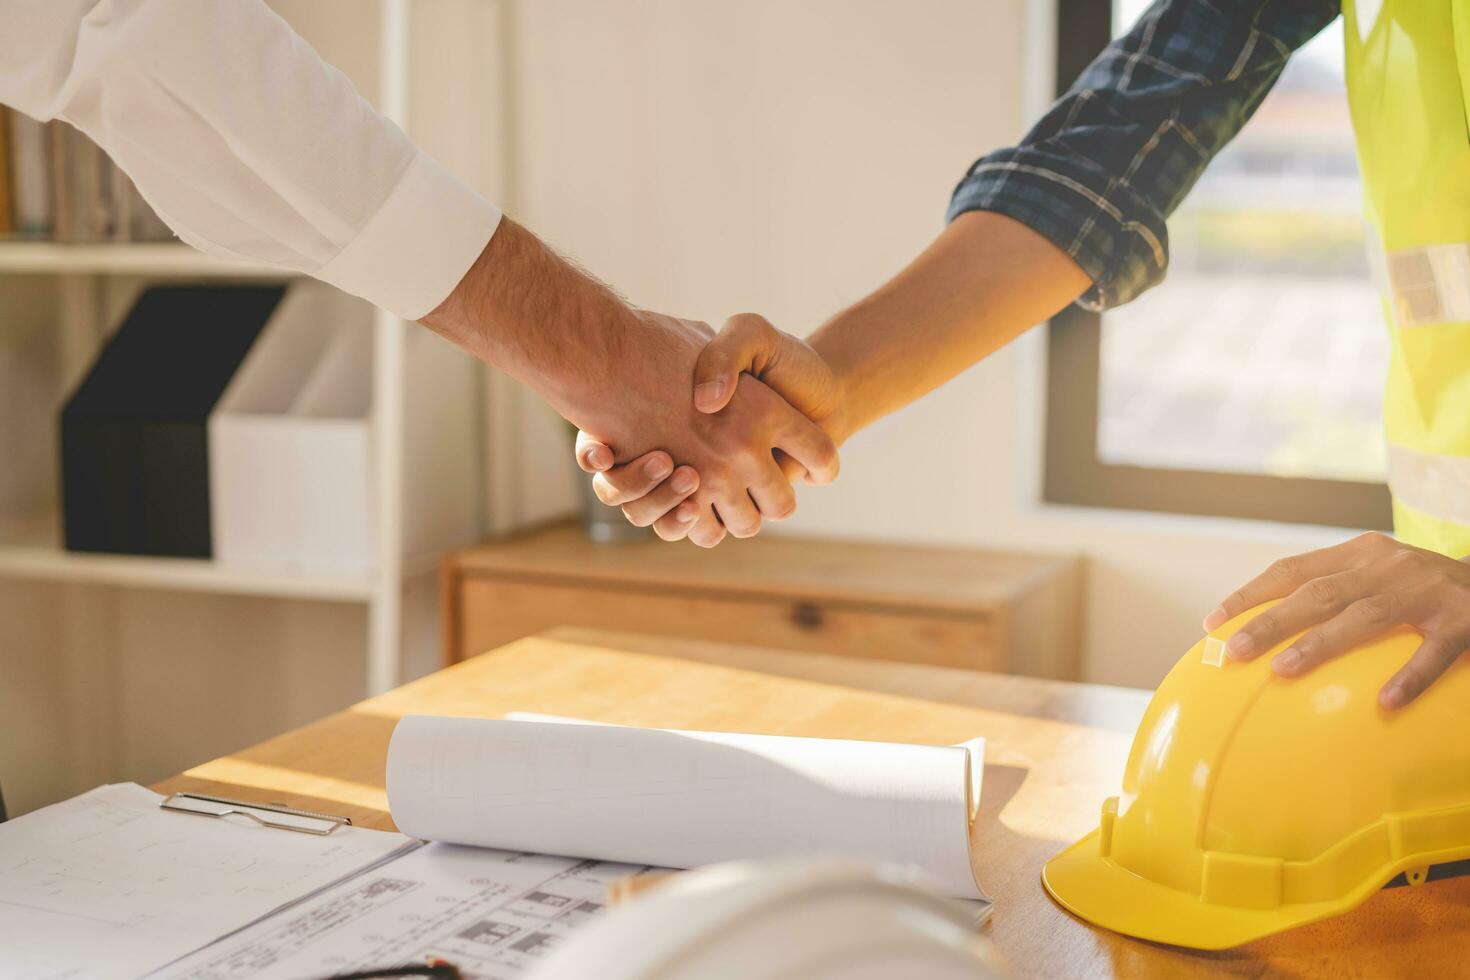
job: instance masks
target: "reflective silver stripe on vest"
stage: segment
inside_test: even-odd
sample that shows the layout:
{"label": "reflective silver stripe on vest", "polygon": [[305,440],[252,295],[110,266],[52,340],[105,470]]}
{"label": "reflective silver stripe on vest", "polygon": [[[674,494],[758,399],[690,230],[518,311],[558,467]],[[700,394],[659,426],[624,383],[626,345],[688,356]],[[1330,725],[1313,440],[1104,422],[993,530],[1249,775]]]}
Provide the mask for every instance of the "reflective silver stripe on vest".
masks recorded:
{"label": "reflective silver stripe on vest", "polygon": [[1398,327],[1414,327],[1450,322],[1470,322],[1470,243],[1431,245],[1391,252],[1383,256],[1383,264],[1375,270],[1383,276],[1395,322]]}
{"label": "reflective silver stripe on vest", "polygon": [[1458,524],[1470,525],[1470,457],[1424,453],[1389,444],[1389,487],[1395,498],[1405,504],[1432,517]]}

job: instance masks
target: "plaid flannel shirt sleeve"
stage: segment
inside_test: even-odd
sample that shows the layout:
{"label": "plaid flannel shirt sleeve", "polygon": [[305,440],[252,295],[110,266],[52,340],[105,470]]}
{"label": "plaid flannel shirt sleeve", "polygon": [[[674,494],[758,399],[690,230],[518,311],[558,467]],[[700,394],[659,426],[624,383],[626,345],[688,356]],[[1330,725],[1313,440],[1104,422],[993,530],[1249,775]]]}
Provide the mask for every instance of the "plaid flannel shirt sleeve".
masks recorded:
{"label": "plaid flannel shirt sleeve", "polygon": [[1067,252],[1094,282],[1077,302],[1088,309],[1101,310],[1129,301],[1162,279],[1168,263],[1167,219],[1214,157],[1245,124],[1280,74],[1292,52],[1312,38],[1340,12],[1340,0],[1157,0],[1127,33],[1111,42],[1017,146],[992,152],[974,163],[954,192],[946,219],[974,210],[999,212],[1027,225]]}

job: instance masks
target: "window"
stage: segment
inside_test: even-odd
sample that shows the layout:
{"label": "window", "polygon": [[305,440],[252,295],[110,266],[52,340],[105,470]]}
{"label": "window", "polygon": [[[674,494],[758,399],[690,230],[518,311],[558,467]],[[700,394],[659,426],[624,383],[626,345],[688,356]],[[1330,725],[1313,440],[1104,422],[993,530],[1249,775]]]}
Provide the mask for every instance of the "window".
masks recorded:
{"label": "window", "polygon": [[[1100,316],[1070,308],[1050,325],[1045,498],[1054,502],[1380,528],[1390,525],[1380,407],[1389,345],[1366,257],[1358,175],[1343,86],[1341,22],[1336,23],[1296,54],[1251,121],[1215,161],[1170,221],[1171,264],[1167,280],[1132,303]],[[1062,0],[1059,11],[1058,83],[1063,90],[1113,34],[1126,30],[1147,6],[1146,0],[1116,0],[1111,19],[1103,3]]]}

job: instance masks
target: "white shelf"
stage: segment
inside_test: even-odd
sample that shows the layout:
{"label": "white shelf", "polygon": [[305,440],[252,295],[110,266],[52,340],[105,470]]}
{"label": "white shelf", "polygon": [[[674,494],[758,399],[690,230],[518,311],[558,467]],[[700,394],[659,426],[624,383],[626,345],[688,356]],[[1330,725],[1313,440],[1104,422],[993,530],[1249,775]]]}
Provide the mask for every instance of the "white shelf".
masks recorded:
{"label": "white shelf", "polygon": [[373,581],[368,575],[332,574],[269,566],[228,566],[212,560],[99,554],[71,552],[63,548],[56,518],[50,517],[13,530],[0,539],[0,577],[85,584],[332,601],[367,602],[373,598]]}
{"label": "white shelf", "polygon": [[236,262],[212,257],[179,242],[92,244],[10,241],[0,243],[0,274],[68,274],[251,278],[286,278],[293,274],[267,265]]}

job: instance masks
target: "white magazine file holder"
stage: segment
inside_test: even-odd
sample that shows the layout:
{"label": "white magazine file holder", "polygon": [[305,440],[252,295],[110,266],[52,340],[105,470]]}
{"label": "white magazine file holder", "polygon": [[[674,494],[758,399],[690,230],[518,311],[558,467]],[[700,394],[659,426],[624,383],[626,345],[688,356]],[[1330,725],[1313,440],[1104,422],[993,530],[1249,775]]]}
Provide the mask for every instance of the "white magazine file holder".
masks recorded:
{"label": "white magazine file holder", "polygon": [[343,572],[365,571],[372,563],[374,554],[372,445],[371,426],[373,335],[369,308],[319,283],[293,283],[226,390],[209,421],[209,458],[213,552],[219,562],[237,564],[272,563]]}

